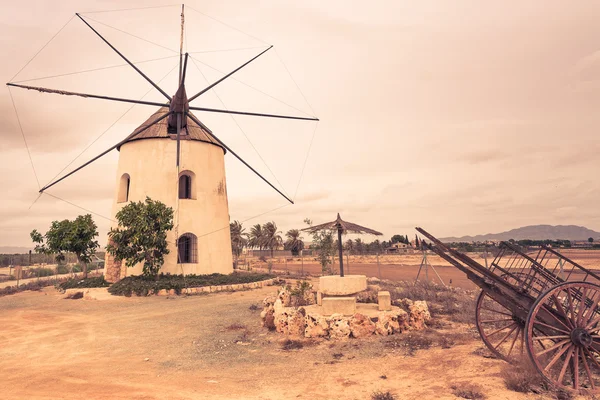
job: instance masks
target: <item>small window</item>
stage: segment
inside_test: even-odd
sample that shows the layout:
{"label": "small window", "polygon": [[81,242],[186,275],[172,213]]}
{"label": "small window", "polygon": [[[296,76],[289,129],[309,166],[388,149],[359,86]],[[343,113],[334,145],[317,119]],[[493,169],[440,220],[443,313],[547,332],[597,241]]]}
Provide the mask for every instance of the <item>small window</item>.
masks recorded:
{"label": "small window", "polygon": [[191,177],[187,175],[182,175],[179,179],[179,198],[182,199],[190,199],[191,197]]}
{"label": "small window", "polygon": [[120,179],[118,197],[117,201],[120,203],[129,201],[130,183],[130,176],[127,174],[123,174]]}
{"label": "small window", "polygon": [[184,171],[180,173],[178,187],[178,191],[179,199],[195,199],[195,192],[194,194],[195,186],[195,174],[190,171]]}
{"label": "small window", "polygon": [[190,233],[183,234],[185,235],[180,236],[177,242],[178,252],[178,263],[197,263],[197,238],[194,234]]}

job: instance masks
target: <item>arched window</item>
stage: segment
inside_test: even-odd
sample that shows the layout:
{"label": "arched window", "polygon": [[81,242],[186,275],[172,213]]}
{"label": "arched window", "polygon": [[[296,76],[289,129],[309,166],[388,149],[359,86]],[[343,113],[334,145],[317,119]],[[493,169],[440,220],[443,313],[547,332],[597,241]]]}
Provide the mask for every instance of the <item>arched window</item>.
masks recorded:
{"label": "arched window", "polygon": [[129,201],[130,182],[130,178],[129,174],[126,173],[121,176],[119,185],[119,189],[117,202],[125,202]]}
{"label": "arched window", "polygon": [[182,234],[177,241],[178,253],[178,263],[197,263],[197,238],[194,234],[190,233]]}
{"label": "arched window", "polygon": [[195,175],[192,171],[184,171],[180,173],[179,180],[179,185],[178,189],[179,193],[179,199],[195,199],[195,192],[194,194],[195,186],[195,181],[194,183]]}

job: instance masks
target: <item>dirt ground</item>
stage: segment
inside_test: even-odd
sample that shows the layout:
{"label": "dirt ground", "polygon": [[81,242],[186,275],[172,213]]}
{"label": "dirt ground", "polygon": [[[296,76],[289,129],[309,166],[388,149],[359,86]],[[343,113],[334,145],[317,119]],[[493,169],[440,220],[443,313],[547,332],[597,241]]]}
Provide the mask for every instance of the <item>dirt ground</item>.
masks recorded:
{"label": "dirt ground", "polygon": [[[260,327],[260,308],[252,311],[251,306],[276,291],[275,286],[251,291],[184,297],[112,298],[108,300],[69,300],[51,288],[38,292],[28,292],[0,298],[0,374],[2,382],[0,395],[2,399],[339,399],[369,399],[374,390],[392,391],[401,399],[456,399],[450,386],[464,382],[480,383],[488,399],[540,399],[537,395],[525,395],[507,390],[500,375],[504,362],[479,355],[483,344],[475,335],[469,336],[466,343],[445,349],[438,347],[417,351],[412,357],[401,349],[389,348],[380,338],[348,340],[344,342],[319,341],[298,350],[286,351],[281,349],[281,335]],[[227,329],[233,324],[241,325],[241,329]]]}

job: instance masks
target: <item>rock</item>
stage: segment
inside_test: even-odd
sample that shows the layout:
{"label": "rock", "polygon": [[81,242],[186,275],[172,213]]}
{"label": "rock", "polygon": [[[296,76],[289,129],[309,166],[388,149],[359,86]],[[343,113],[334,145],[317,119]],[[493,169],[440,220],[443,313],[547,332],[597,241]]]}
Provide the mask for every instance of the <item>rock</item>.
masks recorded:
{"label": "rock", "polygon": [[306,315],[305,320],[305,324],[306,326],[304,336],[308,338],[323,337],[327,337],[329,334],[329,324],[326,317],[319,315]]}
{"label": "rock", "polygon": [[378,278],[374,277],[369,277],[371,278],[367,278],[367,282],[371,284],[377,284],[381,282],[382,281]]}
{"label": "rock", "polygon": [[375,331],[375,324],[371,320],[371,319],[364,315],[359,313],[355,313],[350,320],[349,325],[351,333],[354,338],[359,338],[371,336]]}
{"label": "rock", "polygon": [[150,359],[149,358],[145,358],[144,361],[149,361]]}
{"label": "rock", "polygon": [[160,296],[166,296],[168,293],[166,289],[160,289],[157,294]]}
{"label": "rock", "polygon": [[273,296],[267,296],[263,301],[263,306],[265,307],[272,306],[275,302],[277,299],[277,297]]}
{"label": "rock", "polygon": [[389,291],[379,291],[378,294],[378,307],[380,311],[388,311],[392,309],[391,302],[391,297]]}
{"label": "rock", "polygon": [[349,318],[345,317],[341,314],[333,314],[328,319],[330,330],[330,337],[333,339],[341,339],[348,338],[351,332],[349,324]]}
{"label": "rock", "polygon": [[277,296],[279,300],[281,300],[282,305],[285,307],[289,307],[291,304],[291,294],[290,289],[287,285],[282,287],[279,291]]}
{"label": "rock", "polygon": [[391,335],[396,333],[400,333],[408,327],[407,323],[408,315],[405,311],[401,310],[397,310],[395,311],[383,311],[379,312],[377,321],[375,324],[375,332],[379,335],[384,335],[382,336]]}
{"label": "rock", "polygon": [[377,303],[377,292],[373,291],[369,289],[369,290],[361,292],[359,292],[356,296],[356,301],[360,303]]}
{"label": "rock", "polygon": [[265,313],[265,317],[263,320],[263,326],[269,329],[270,330],[274,330],[276,329],[274,319],[274,311],[275,310],[271,309]]}
{"label": "rock", "polygon": [[301,308],[297,310],[290,307],[283,307],[279,309],[274,308],[274,321],[275,329],[279,332],[287,335],[298,336],[304,336],[305,328],[305,310]]}
{"label": "rock", "polygon": [[426,328],[426,323],[430,321],[431,317],[426,301],[414,301],[409,307],[410,314],[409,319],[409,324],[411,328],[417,330],[421,330]]}

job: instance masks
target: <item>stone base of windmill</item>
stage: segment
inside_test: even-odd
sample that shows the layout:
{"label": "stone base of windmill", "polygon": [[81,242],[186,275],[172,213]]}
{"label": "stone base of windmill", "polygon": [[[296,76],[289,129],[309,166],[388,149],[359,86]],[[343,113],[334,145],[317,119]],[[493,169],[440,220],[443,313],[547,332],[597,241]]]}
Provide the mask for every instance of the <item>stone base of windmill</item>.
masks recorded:
{"label": "stone base of windmill", "polygon": [[[407,331],[424,329],[431,317],[425,301],[408,302],[408,311],[392,306],[389,292],[381,290],[378,294],[378,303],[356,303],[356,293],[344,293],[362,286],[366,290],[366,277],[357,276],[339,277],[321,277],[319,291],[307,293],[306,289],[301,293],[289,286],[282,287],[275,296],[270,296],[263,300],[264,307],[261,316],[263,326],[289,336],[298,337],[339,339],[368,337],[374,335],[387,336]],[[333,278],[343,279],[353,277],[343,284]],[[317,304],[319,296],[321,304]]]}

